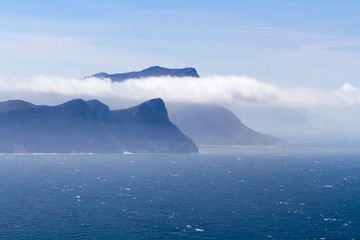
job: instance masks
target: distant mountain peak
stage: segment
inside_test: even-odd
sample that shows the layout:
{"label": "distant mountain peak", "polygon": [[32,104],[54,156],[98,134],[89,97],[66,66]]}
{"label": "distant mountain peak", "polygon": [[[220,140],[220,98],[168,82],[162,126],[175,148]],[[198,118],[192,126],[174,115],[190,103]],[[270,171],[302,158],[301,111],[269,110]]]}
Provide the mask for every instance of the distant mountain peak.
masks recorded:
{"label": "distant mountain peak", "polygon": [[175,69],[161,67],[159,66],[153,66],[140,71],[136,71],[123,73],[119,73],[109,74],[105,72],[96,73],[90,77],[107,78],[108,78],[112,80],[112,81],[119,82],[124,81],[128,79],[135,79],[151,77],[159,77],[163,76],[180,77],[191,77],[198,78],[200,77],[197,72],[195,68],[191,67],[183,68],[173,68]]}
{"label": "distant mountain peak", "polygon": [[200,104],[172,103],[169,108],[170,118],[182,131],[193,139],[195,143],[203,145],[240,145],[267,146],[281,144],[281,140],[271,136],[257,132],[249,128],[241,122],[241,120],[232,112],[228,109],[219,105],[213,104]]}
{"label": "distant mountain peak", "polygon": [[151,70],[164,69],[163,67],[157,66],[152,66],[146,69],[144,70]]}

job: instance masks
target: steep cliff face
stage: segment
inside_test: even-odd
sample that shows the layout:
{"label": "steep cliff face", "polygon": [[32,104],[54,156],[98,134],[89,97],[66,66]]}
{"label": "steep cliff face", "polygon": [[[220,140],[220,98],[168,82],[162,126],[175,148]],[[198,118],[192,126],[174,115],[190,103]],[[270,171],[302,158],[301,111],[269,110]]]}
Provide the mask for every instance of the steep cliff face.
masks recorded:
{"label": "steep cliff face", "polygon": [[158,66],[155,66],[148,68],[141,71],[136,71],[124,73],[120,73],[110,74],[103,72],[92,75],[92,77],[107,78],[111,79],[112,81],[119,82],[124,81],[128,79],[134,79],[150,77],[172,76],[173,77],[191,77],[198,78],[200,77],[197,72],[195,68],[189,67],[190,68],[172,69],[166,68]]}
{"label": "steep cliff face", "polygon": [[167,110],[166,110],[164,102],[159,98],[157,99],[153,99],[151,100],[134,107],[128,110],[133,112],[132,113],[133,120],[144,121],[169,121]]}
{"label": "steep cliff face", "polygon": [[81,99],[76,99],[54,107],[46,106],[39,106],[21,101],[11,101],[0,103],[0,152],[122,152],[126,151],[135,152],[198,152],[196,145],[173,124],[169,121],[164,102],[160,99],[154,99],[128,109],[112,111],[104,104],[96,100],[85,101]]}

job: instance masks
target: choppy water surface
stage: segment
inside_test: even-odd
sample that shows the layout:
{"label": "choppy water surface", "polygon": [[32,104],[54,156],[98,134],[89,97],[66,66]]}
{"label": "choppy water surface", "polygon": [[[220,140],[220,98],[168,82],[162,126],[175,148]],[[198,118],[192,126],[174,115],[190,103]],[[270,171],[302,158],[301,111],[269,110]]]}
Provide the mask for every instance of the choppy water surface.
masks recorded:
{"label": "choppy water surface", "polygon": [[154,239],[169,238],[192,239],[360,239],[360,151],[341,150],[333,148],[318,148],[301,146],[296,148],[261,148],[229,147],[225,148],[213,147],[201,148],[201,154],[115,154],[73,155],[69,154],[53,155],[0,155],[0,238],[15,239]]}

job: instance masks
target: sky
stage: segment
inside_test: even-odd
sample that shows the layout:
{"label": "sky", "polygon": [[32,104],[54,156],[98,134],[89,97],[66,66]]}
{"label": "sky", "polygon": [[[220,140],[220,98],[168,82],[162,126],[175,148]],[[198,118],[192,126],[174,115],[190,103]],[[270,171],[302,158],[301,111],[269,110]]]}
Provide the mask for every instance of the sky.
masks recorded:
{"label": "sky", "polygon": [[[0,0],[0,101],[11,99],[23,99],[38,104],[59,104],[66,100],[81,97],[87,99],[97,98],[110,105],[115,101],[126,99],[136,101],[142,101],[161,96],[165,101],[184,101],[222,104],[228,106],[258,106],[308,108],[315,110],[327,109],[328,113],[334,113],[340,108],[349,109],[350,114],[360,107],[360,1],[354,0],[337,1],[333,0],[226,0],[222,1],[204,0],[193,1],[133,0],[76,0],[23,0],[13,1]],[[131,80],[121,84],[102,79],[83,78],[99,72],[116,73],[141,70],[156,65],[172,68],[195,67],[202,79],[151,78],[145,81]]]}

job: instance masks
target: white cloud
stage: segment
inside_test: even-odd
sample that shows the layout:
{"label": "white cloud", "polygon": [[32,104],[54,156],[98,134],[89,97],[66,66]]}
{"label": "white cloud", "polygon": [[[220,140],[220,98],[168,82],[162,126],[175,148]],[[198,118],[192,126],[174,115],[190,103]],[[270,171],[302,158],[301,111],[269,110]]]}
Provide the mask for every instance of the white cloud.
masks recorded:
{"label": "white cloud", "polygon": [[342,99],[345,105],[350,106],[355,106],[360,105],[360,89],[357,88],[351,85],[351,84],[346,83],[342,85],[342,87],[338,90],[333,93],[341,99]]}
{"label": "white cloud", "polygon": [[0,79],[0,91],[5,92],[28,92],[36,94],[37,93],[53,93],[63,95],[87,95],[96,97],[103,96],[107,94],[112,92],[112,88],[111,81],[108,79],[88,78],[84,79],[69,78],[41,75],[32,78],[26,79]]}
{"label": "white cloud", "polygon": [[155,77],[140,79],[132,79],[122,82],[111,82],[110,79],[88,78],[82,79],[61,77],[42,75],[38,76],[26,79],[10,79],[0,78],[0,93],[4,96],[10,96],[33,95],[32,100],[38,94],[52,94],[66,96],[66,98],[88,97],[89,98],[123,99],[140,101],[160,97],[169,102],[185,102],[208,103],[228,104],[252,106],[288,106],[292,107],[347,106],[353,106],[360,105],[360,90],[346,82],[340,89],[330,90],[313,89],[301,87],[282,87],[244,76],[217,76],[198,78]]}

